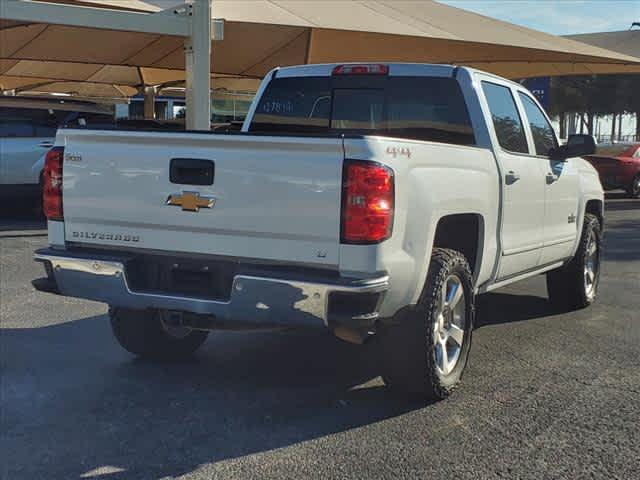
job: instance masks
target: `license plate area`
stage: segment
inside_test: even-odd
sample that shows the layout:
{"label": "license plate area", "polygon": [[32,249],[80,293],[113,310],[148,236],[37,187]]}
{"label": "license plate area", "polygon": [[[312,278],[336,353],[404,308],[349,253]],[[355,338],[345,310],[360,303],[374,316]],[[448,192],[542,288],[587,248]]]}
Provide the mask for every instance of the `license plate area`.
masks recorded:
{"label": "license plate area", "polygon": [[233,281],[237,268],[237,263],[221,260],[205,260],[189,258],[175,258],[151,255],[143,255],[130,260],[126,264],[126,272],[129,288],[135,292],[182,296],[221,301],[229,301]]}

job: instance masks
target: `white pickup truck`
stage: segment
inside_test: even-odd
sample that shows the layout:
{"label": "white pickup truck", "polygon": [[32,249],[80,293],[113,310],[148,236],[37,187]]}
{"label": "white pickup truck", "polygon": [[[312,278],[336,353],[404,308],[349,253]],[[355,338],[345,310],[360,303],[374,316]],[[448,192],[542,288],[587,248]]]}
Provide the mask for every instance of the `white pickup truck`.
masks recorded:
{"label": "white pickup truck", "polygon": [[492,75],[464,67],[418,64],[350,64],[342,65],[310,65],[275,69],[265,77],[240,134],[62,129],[46,161],[44,205],[49,221],[49,247],[35,253],[36,260],[45,263],[46,277],[33,281],[38,290],[109,303],[112,328],[118,341],[131,353],[155,358],[184,356],[198,349],[211,329],[290,326],[327,328],[343,339],[360,342],[375,333],[380,343],[382,377],[391,387],[432,398],[444,398],[459,381],[467,361],[474,323],[474,296],[534,275],[546,273],[550,300],[563,309],[582,308],[593,302],[598,288],[604,195],[595,169],[580,157],[594,152],[594,138],[576,135],[560,147],[548,119],[534,97],[520,85]]}

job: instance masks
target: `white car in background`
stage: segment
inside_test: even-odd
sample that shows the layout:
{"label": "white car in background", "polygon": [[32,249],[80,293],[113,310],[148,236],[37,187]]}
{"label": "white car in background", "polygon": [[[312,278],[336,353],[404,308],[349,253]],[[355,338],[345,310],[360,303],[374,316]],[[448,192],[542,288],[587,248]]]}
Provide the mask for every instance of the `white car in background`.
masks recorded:
{"label": "white car in background", "polygon": [[0,198],[30,198],[38,206],[41,189],[40,180],[44,165],[45,153],[53,146],[57,128],[62,125],[81,127],[88,124],[106,124],[113,123],[113,107],[106,105],[99,105],[94,103],[54,99],[15,97],[0,97]]}

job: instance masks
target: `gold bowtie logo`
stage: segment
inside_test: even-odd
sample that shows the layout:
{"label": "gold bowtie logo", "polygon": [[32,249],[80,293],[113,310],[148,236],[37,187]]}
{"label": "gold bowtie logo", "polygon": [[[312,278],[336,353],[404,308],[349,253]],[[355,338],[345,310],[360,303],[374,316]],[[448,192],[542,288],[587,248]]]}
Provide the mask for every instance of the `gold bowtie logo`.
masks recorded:
{"label": "gold bowtie logo", "polygon": [[216,198],[205,196],[200,196],[200,194],[196,192],[182,192],[182,194],[172,194],[167,198],[166,205],[180,206],[183,211],[198,212],[200,208],[212,208],[215,204]]}

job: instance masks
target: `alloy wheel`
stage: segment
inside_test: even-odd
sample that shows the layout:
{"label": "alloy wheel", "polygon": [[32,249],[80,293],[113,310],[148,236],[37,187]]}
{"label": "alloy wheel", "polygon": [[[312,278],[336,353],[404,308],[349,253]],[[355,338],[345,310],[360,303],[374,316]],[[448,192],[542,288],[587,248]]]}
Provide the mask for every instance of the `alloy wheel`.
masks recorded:
{"label": "alloy wheel", "polygon": [[592,300],[595,296],[597,288],[598,277],[600,265],[599,250],[596,234],[592,231],[589,234],[585,255],[584,275],[585,289],[585,293],[588,299]]}
{"label": "alloy wheel", "polygon": [[435,349],[436,367],[441,375],[449,375],[455,368],[459,360],[465,336],[466,318],[466,300],[463,285],[458,275],[452,274],[446,280],[442,288],[438,303],[436,319],[433,326],[434,330],[433,336]]}

